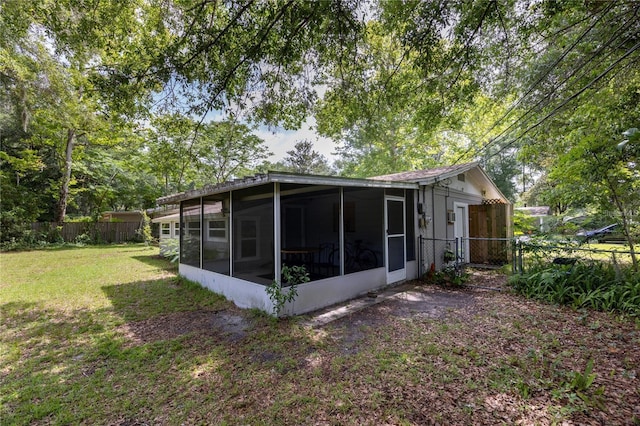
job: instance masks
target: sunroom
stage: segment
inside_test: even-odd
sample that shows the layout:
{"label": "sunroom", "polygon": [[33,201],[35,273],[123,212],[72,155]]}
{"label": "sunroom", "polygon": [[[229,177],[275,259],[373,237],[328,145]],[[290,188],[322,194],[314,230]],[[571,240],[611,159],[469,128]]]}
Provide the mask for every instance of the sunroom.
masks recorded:
{"label": "sunroom", "polygon": [[325,176],[317,176],[270,172],[265,174],[160,198],[159,204],[180,204],[180,274],[224,296],[243,308],[256,308],[271,313],[273,306],[265,288],[274,282],[281,283],[282,266],[303,266],[311,281],[298,286],[296,299],[285,307],[284,314],[299,314],[315,310],[406,279],[415,278],[418,273],[416,258],[416,183],[378,181]]}

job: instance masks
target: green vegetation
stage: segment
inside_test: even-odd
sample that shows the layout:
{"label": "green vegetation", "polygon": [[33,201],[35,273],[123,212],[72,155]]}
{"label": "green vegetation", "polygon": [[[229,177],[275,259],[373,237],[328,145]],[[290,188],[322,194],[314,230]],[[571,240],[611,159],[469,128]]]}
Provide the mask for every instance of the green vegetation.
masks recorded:
{"label": "green vegetation", "polygon": [[[273,315],[278,318],[286,303],[293,303],[298,295],[297,290],[297,285],[311,281],[308,273],[304,265],[299,266],[295,265],[291,266],[283,265],[281,271],[281,280],[284,286],[275,280],[268,286],[266,287],[266,291],[273,304]],[[286,290],[283,289],[286,285]]]}
{"label": "green vegetation", "polygon": [[548,302],[571,306],[576,309],[585,308],[610,312],[619,312],[636,316],[640,316],[640,276],[630,267],[606,262],[594,261],[585,262],[578,261],[574,264],[558,265],[544,264],[540,263],[527,269],[526,273],[522,275],[513,275],[510,279],[510,283],[515,291],[527,297]]}
{"label": "green vegetation", "polygon": [[[3,425],[76,424],[305,424],[309,421],[346,424],[418,424],[575,423],[586,423],[595,416],[611,424],[637,421],[637,409],[638,324],[596,312],[576,312],[549,305],[539,305],[501,292],[483,293],[479,298],[456,290],[456,296],[472,300],[470,308],[447,310],[446,316],[431,316],[429,309],[420,311],[413,301],[388,301],[318,329],[304,328],[304,317],[275,322],[267,316],[239,310],[221,297],[175,276],[175,266],[157,256],[157,250],[138,245],[47,249],[28,252],[1,253],[0,312],[0,417]],[[418,287],[430,298],[438,297],[438,287]],[[407,308],[415,309],[415,315],[407,315]],[[447,289],[444,301],[453,296]]]}

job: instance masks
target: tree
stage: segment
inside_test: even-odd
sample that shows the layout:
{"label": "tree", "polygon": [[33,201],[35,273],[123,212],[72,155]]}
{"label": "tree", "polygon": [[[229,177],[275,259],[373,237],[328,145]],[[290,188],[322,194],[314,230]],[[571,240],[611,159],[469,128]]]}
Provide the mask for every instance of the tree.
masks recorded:
{"label": "tree", "polygon": [[251,130],[248,126],[231,121],[205,123],[200,127],[196,136],[195,149],[199,181],[204,184],[214,184],[224,182],[232,178],[244,176],[253,173],[260,162],[272,155],[262,139],[255,135],[251,134]]}
{"label": "tree", "polygon": [[[637,269],[637,261],[634,248],[636,242],[632,229],[631,213],[640,209],[640,171],[638,167],[640,156],[640,149],[632,142],[629,149],[619,149],[617,145],[622,141],[625,132],[634,123],[640,122],[640,76],[628,75],[623,79],[619,79],[613,84],[595,94],[592,102],[585,103],[572,113],[572,128],[562,127],[567,132],[564,136],[570,143],[569,150],[550,163],[549,178],[561,185],[572,185],[575,194],[566,194],[566,197],[576,197],[575,193],[580,194],[586,199],[591,199],[601,212],[609,212],[619,219],[631,251],[634,268]],[[575,185],[576,177],[581,184]]]}
{"label": "tree", "polygon": [[[75,180],[73,172],[78,144],[85,145],[107,139],[123,125],[122,115],[132,113],[138,99],[148,96],[150,85],[142,94],[126,93],[127,98],[113,102],[112,89],[103,83],[109,74],[108,69],[114,70],[122,63],[129,64],[140,58],[141,44],[155,42],[162,39],[164,32],[151,32],[149,24],[155,15],[148,3],[140,1],[119,3],[99,2],[90,6],[74,0],[48,1],[10,1],[3,3],[0,24],[0,58],[4,64],[0,76],[3,90],[12,104],[13,113],[20,117],[23,144],[38,142],[38,148],[56,147],[58,176],[52,186],[57,192],[53,218],[57,223],[64,220],[71,197],[71,186]],[[48,168],[56,165],[47,163]]]}
{"label": "tree", "polygon": [[172,114],[156,117],[152,120],[150,128],[146,132],[149,163],[153,165],[152,169],[158,180],[163,183],[163,195],[182,191],[189,187],[220,183],[235,177],[242,176],[253,173],[259,163],[271,155],[263,140],[252,134],[249,126],[231,121],[200,123],[182,115]]}
{"label": "tree", "polygon": [[295,143],[294,150],[287,151],[287,155],[282,161],[281,165],[283,170],[301,174],[306,174],[329,175],[334,174],[334,172],[329,164],[327,159],[321,154],[313,150],[313,143],[308,140],[303,140]]}

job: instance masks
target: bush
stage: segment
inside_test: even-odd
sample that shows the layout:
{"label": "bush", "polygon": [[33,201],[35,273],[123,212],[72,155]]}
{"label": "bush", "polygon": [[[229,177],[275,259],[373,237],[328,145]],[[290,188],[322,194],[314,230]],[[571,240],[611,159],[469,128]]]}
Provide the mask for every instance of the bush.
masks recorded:
{"label": "bush", "polygon": [[513,289],[526,297],[559,304],[571,306],[575,308],[588,308],[601,311],[626,313],[635,316],[640,315],[640,275],[634,272],[631,267],[623,267],[618,265],[595,261],[585,263],[577,263],[573,266],[567,265],[544,265],[540,264],[529,269],[526,274],[512,276],[509,282]]}

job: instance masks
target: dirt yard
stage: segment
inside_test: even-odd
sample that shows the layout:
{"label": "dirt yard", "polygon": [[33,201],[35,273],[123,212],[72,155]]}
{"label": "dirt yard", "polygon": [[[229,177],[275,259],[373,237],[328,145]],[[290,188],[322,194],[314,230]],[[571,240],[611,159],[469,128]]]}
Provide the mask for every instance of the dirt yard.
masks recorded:
{"label": "dirt yard", "polygon": [[[305,327],[305,318],[288,319],[272,326],[271,332],[290,333],[293,326],[311,342],[304,347],[294,344],[287,350],[270,348],[267,343],[257,352],[253,351],[248,361],[266,366],[287,364],[280,372],[304,388],[312,375],[320,375],[325,386],[338,386],[348,397],[348,409],[336,410],[334,400],[322,402],[328,390],[309,391],[319,402],[313,410],[314,423],[379,424],[383,423],[438,424],[638,424],[640,420],[640,394],[638,377],[640,362],[640,334],[637,320],[595,312],[574,310],[525,300],[508,292],[505,277],[489,272],[475,272],[468,286],[461,288],[446,288],[414,282],[403,285],[395,296],[316,328]],[[129,339],[130,345],[139,345],[189,334],[216,336],[224,335],[229,344],[242,347],[253,341],[255,334],[264,329],[265,323],[234,307],[222,310],[176,313],[124,325],[121,330]],[[248,420],[258,407],[243,407],[237,418]],[[594,366],[591,373],[587,367],[590,360]]]}

